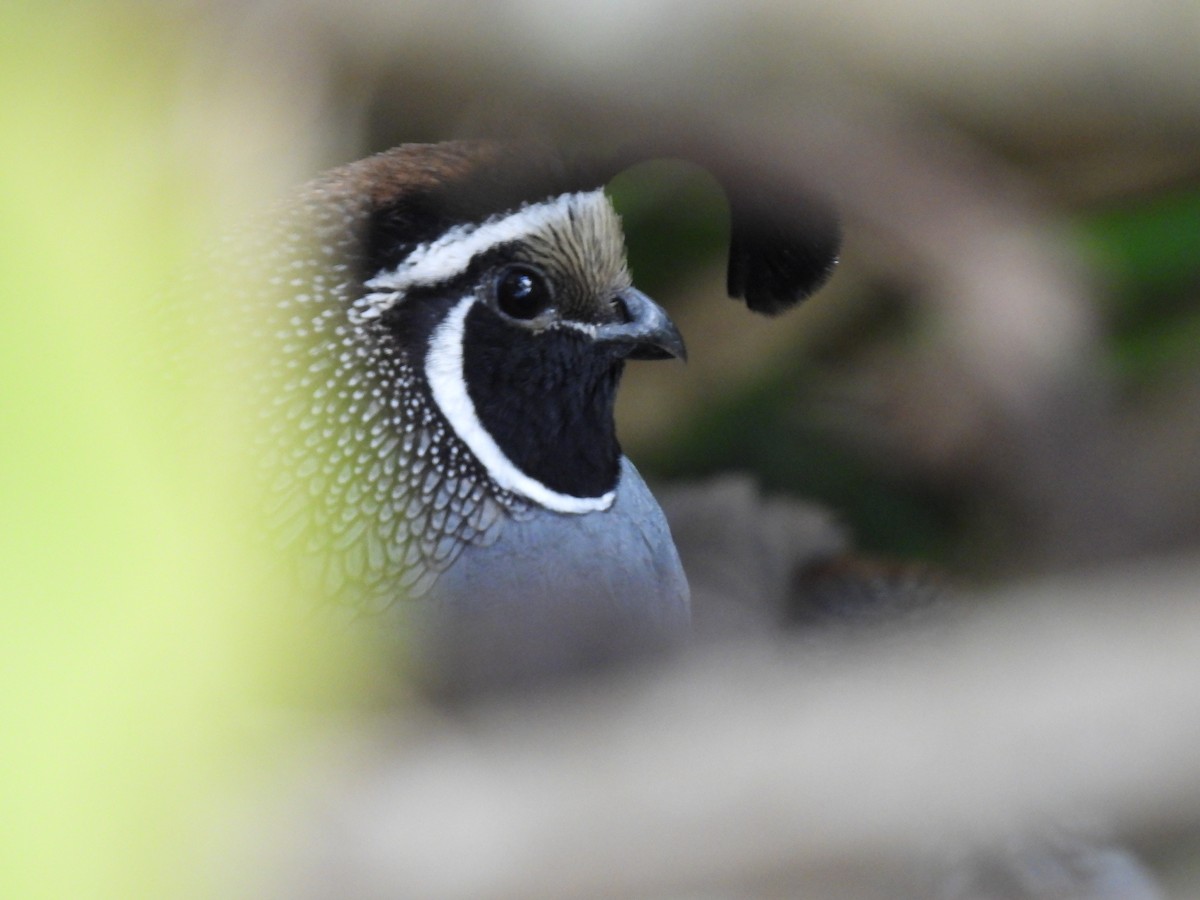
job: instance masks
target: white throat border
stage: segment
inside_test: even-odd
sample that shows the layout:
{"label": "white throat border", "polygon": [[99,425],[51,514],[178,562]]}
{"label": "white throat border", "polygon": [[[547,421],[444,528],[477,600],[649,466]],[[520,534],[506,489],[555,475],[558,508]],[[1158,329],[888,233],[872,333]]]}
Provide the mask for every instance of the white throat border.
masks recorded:
{"label": "white throat border", "polygon": [[520,495],[552,511],[569,514],[582,514],[607,510],[615,500],[615,489],[597,497],[578,497],[555,491],[522,471],[508,458],[481,423],[467,389],[464,370],[463,343],[466,316],[477,300],[473,294],[460,299],[433,331],[426,357],[425,374],[434,400],[456,434],[467,446],[483,466],[489,475],[501,488]]}

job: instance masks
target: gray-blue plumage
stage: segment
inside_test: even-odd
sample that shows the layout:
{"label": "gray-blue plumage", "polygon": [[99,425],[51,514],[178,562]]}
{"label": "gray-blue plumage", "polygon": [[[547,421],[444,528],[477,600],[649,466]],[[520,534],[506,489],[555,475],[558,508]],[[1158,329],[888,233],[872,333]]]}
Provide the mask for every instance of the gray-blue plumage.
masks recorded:
{"label": "gray-blue plumage", "polygon": [[492,145],[451,144],[404,147],[332,172],[308,187],[283,221],[282,233],[262,261],[275,302],[252,338],[270,349],[270,366],[260,375],[266,400],[265,459],[271,526],[279,542],[298,558],[306,583],[369,629],[415,629],[417,653],[431,679],[455,686],[537,677],[673,644],[687,632],[689,592],[661,509],[616,443],[612,404],[626,359],[682,356],[682,339],[663,311],[631,286],[618,219],[598,186],[566,183],[547,165]]}
{"label": "gray-blue plumage", "polygon": [[687,637],[690,621],[688,585],[664,515],[634,465],[624,458],[615,500],[610,509],[577,516],[541,510],[526,519],[507,523],[494,543],[465,552],[440,576],[430,593],[431,603],[414,612],[424,635],[417,647],[430,656],[426,668],[448,670],[456,688],[472,688],[507,680],[527,680],[645,655],[679,644]]}

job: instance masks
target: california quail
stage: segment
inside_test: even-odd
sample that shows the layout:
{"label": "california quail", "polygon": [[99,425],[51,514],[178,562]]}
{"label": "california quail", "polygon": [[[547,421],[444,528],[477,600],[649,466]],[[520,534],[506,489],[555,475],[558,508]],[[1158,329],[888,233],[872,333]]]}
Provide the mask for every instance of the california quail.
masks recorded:
{"label": "california quail", "polygon": [[[612,405],[625,359],[682,357],[683,341],[664,311],[630,285],[618,219],[599,188],[603,177],[522,147],[459,143],[403,147],[335,171],[310,185],[252,264],[267,269],[275,304],[254,335],[271,362],[259,382],[267,400],[269,501],[274,536],[301,556],[308,580],[374,631],[404,633],[390,617],[415,612],[404,624],[419,631],[425,674],[443,688],[462,690],[550,675],[673,644],[689,627],[688,588],[664,515],[615,439]],[[796,534],[808,534],[805,546],[828,555],[842,550],[843,536],[813,510],[764,503],[744,483],[674,494],[671,499],[728,594],[753,594],[769,617],[795,588]],[[925,895],[1068,896],[1156,896],[1135,864],[1116,852],[1032,842],[1010,858],[983,855],[940,879]],[[799,235],[734,198],[729,288],[756,311],[778,312],[824,281],[836,251],[836,231],[824,226]],[[886,571],[804,570],[808,619],[837,603],[836,618],[877,605],[875,594],[913,596],[913,586],[882,579]]]}
{"label": "california quail", "polygon": [[[616,439],[612,407],[625,360],[684,357],[683,339],[665,312],[630,284],[619,219],[602,190],[605,173],[529,146],[460,142],[404,146],[333,171],[310,185],[287,215],[267,261],[275,305],[259,336],[268,351],[270,517],[277,540],[300,551],[309,583],[373,628],[399,614],[437,679],[460,685],[527,679],[669,645],[686,633],[689,619],[688,587],[663,514]],[[826,278],[836,250],[836,230],[820,234],[798,248],[772,232],[741,228],[736,204],[730,290],[768,312],[790,305]]]}

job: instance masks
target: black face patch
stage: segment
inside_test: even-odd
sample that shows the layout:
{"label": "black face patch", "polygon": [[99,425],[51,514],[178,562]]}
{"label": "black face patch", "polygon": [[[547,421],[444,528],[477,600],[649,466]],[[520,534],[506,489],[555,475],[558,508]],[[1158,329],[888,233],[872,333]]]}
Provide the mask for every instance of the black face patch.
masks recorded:
{"label": "black face patch", "polygon": [[463,367],[467,390],[481,424],[512,463],[525,474],[557,492],[583,498],[597,497],[616,488],[619,472],[620,448],[614,431],[613,406],[622,367],[621,361],[592,342],[587,336],[565,328],[538,334],[503,320],[494,310],[477,303],[467,314],[464,331]]}

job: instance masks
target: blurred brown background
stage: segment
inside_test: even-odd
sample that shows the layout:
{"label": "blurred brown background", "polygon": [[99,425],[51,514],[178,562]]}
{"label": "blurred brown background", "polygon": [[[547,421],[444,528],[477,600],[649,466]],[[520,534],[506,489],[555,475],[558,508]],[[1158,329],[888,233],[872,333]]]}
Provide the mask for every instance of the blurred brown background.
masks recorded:
{"label": "blurred brown background", "polygon": [[317,98],[313,122],[323,163],[334,164],[406,141],[473,135],[520,135],[601,148],[649,136],[726,161],[757,178],[827,190],[843,216],[847,243],[831,286],[799,311],[771,322],[748,316],[723,298],[724,199],[707,173],[683,163],[640,166],[612,188],[627,221],[635,279],[677,314],[692,349],[689,367],[635,366],[622,397],[621,429],[633,459],[659,479],[690,479],[724,470],[750,471],[768,491],[820,500],[848,523],[862,548],[884,555],[931,559],[971,578],[1187,548],[1200,525],[1200,478],[1191,462],[1199,426],[1196,387],[1200,325],[1200,84],[1195,10],[1187,4],[1011,4],[991,9],[945,4],[628,3],[574,6],[523,2],[500,4],[252,4],[222,23],[253,63],[275,53],[303,72]]}

